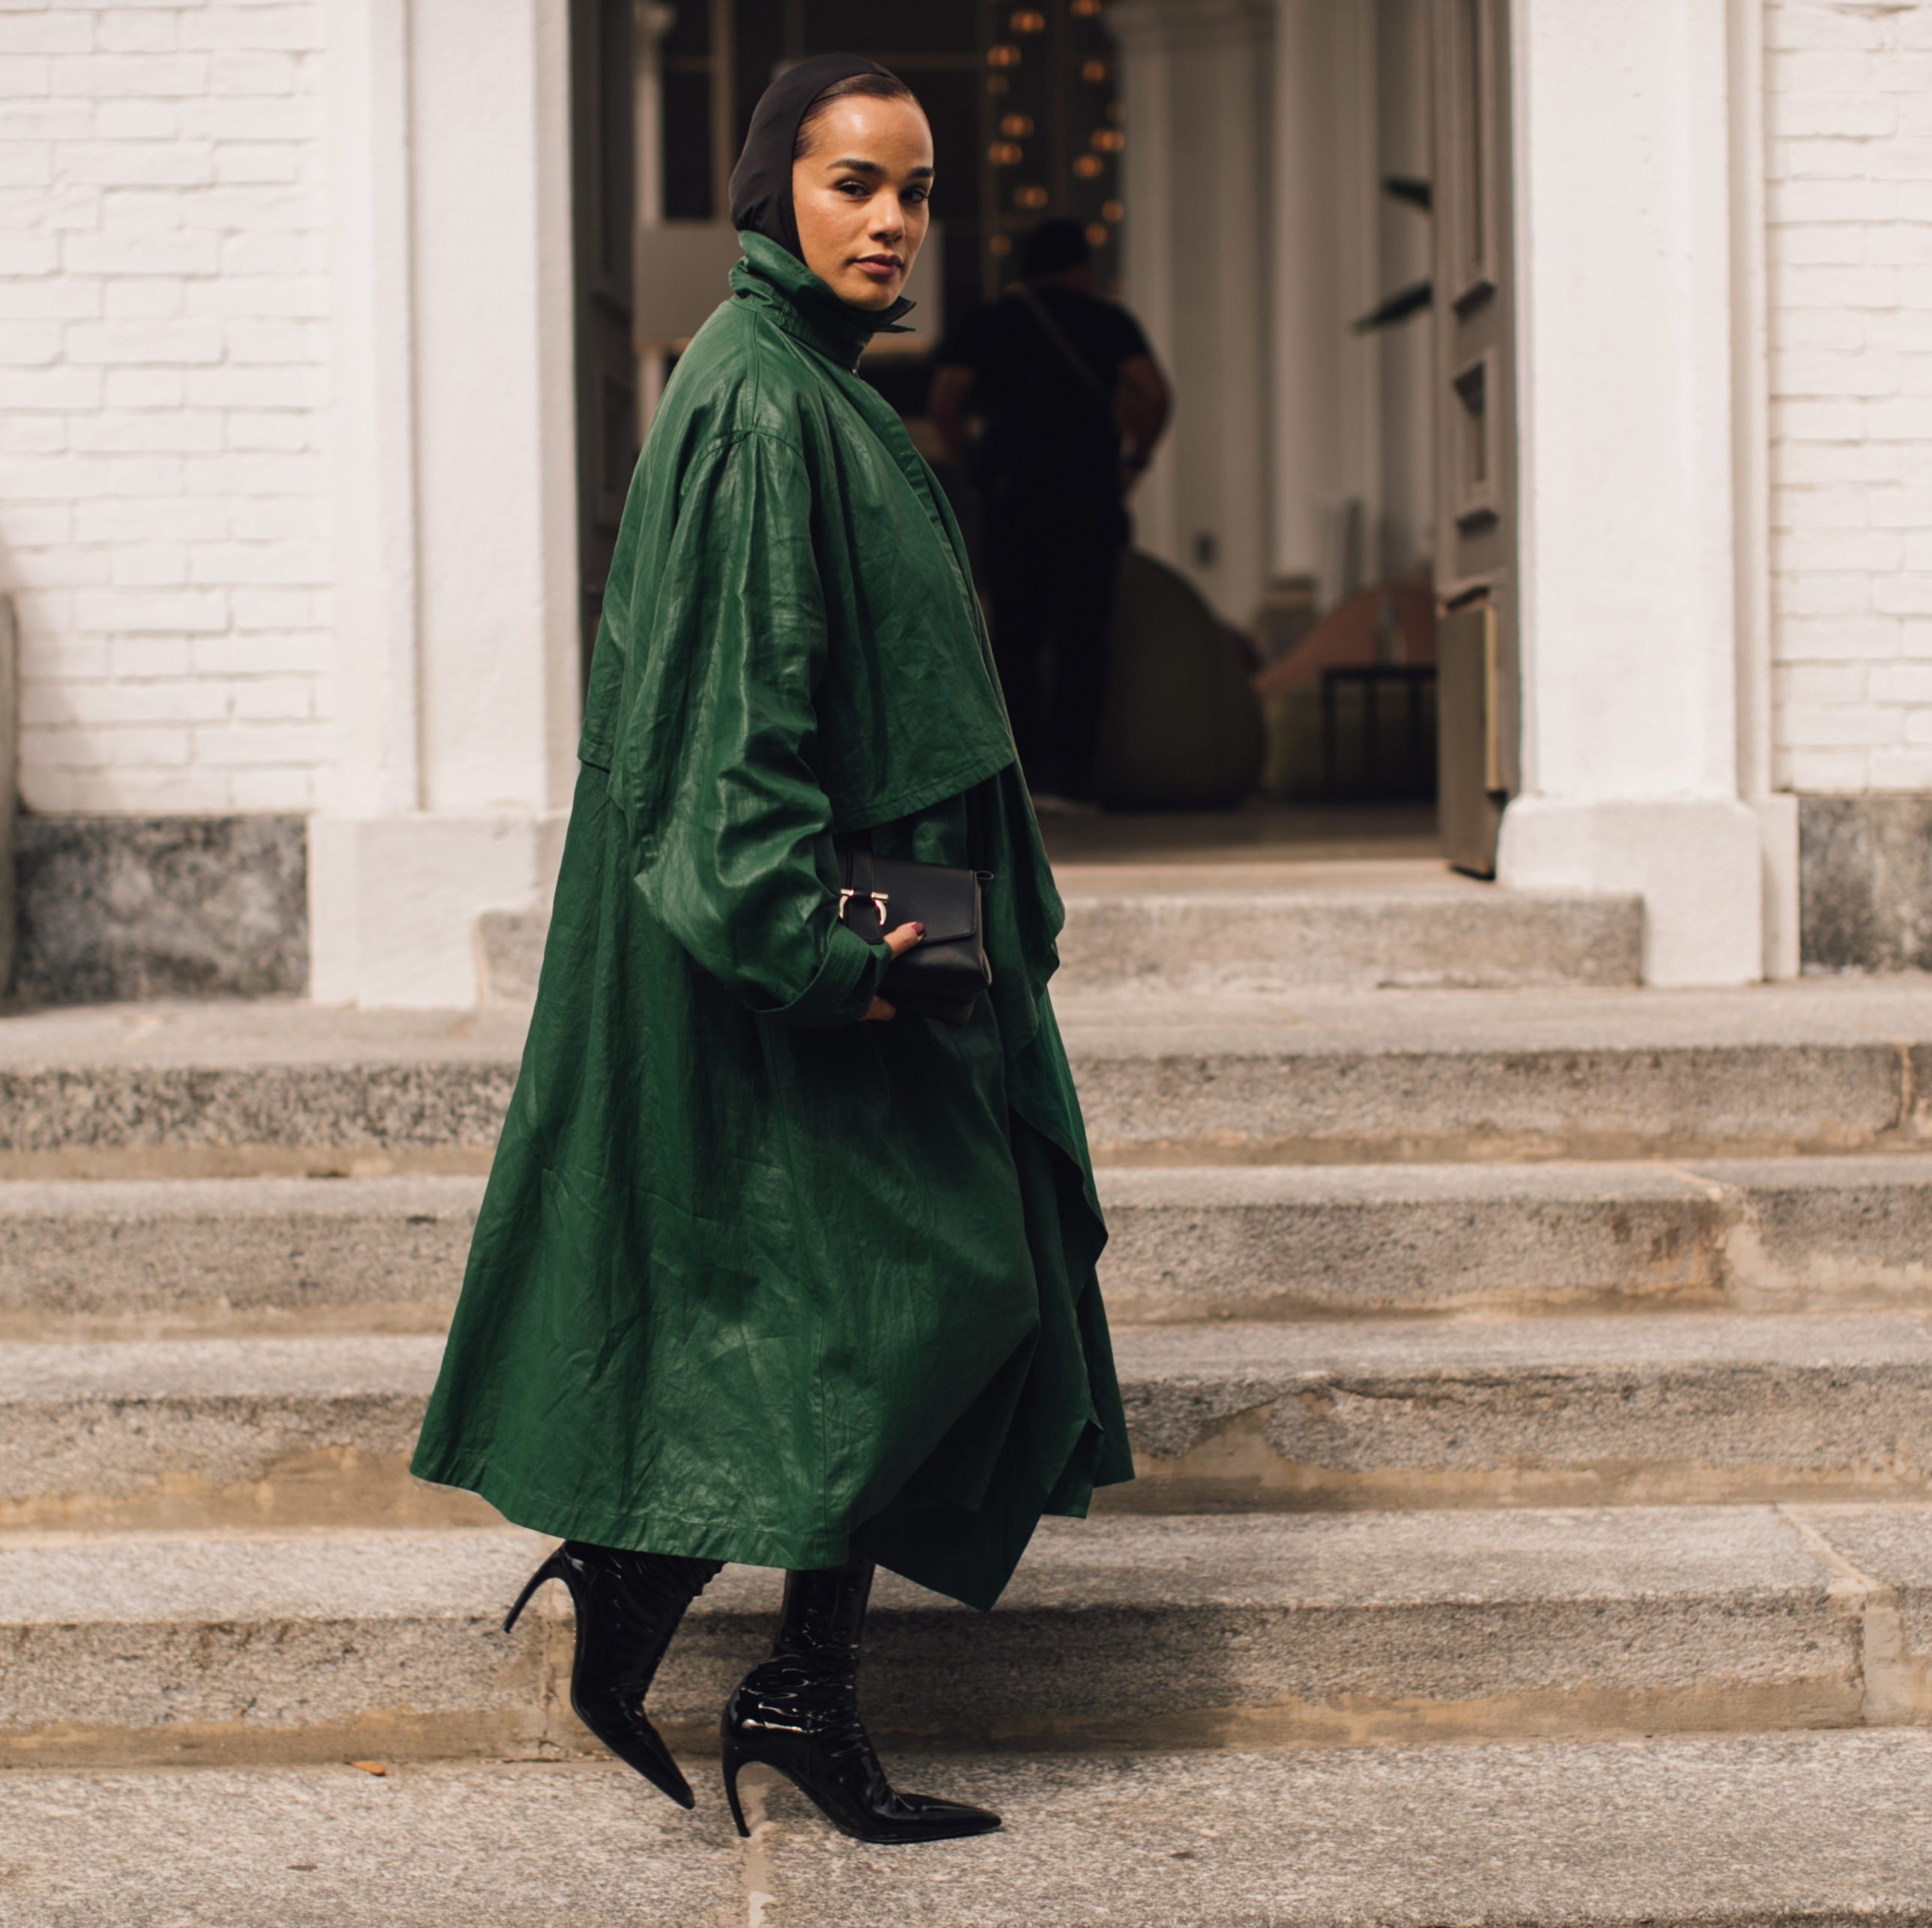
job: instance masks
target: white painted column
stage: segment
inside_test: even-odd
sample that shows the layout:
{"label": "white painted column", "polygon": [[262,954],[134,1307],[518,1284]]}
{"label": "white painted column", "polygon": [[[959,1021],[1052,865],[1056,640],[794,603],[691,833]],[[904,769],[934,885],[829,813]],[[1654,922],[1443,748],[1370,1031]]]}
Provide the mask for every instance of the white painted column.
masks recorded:
{"label": "white painted column", "polygon": [[1726,0],[1729,33],[1731,271],[1733,294],[1732,343],[1738,770],[1740,794],[1757,817],[1760,835],[1764,976],[1773,979],[1793,979],[1801,970],[1797,797],[1773,788],[1774,729],[1772,694],[1769,298],[1767,261],[1765,0]]}
{"label": "white painted column", "polygon": [[1725,7],[1710,0],[1514,0],[1514,186],[1518,320],[1523,789],[1504,817],[1498,874],[1508,884],[1640,892],[1646,907],[1646,978],[1663,984],[1728,984],[1758,979],[1765,967],[1759,817],[1740,793],[1730,50]]}
{"label": "white painted column", "polygon": [[1107,16],[1121,50],[1125,116],[1126,295],[1174,387],[1174,422],[1134,504],[1138,544],[1184,571],[1228,620],[1245,625],[1254,616],[1270,572],[1268,417],[1270,379],[1270,46],[1274,19],[1269,0],[1120,0]]}
{"label": "white painted column", "polygon": [[334,0],[331,46],[331,355],[338,711],[345,721],[339,736],[338,793],[340,808],[354,817],[419,808],[417,493],[407,0]]}
{"label": "white painted column", "polygon": [[578,699],[567,10],[554,0],[332,0],[332,100],[338,170],[332,267],[338,313],[338,573],[342,591],[341,807],[310,822],[312,990],[318,1000],[374,1005],[466,1006],[478,997],[476,923],[484,910],[536,907],[551,887],[574,772]]}
{"label": "white painted column", "polygon": [[567,10],[560,0],[415,0],[417,348],[425,803],[433,810],[553,809],[568,805],[578,724],[574,391]]}

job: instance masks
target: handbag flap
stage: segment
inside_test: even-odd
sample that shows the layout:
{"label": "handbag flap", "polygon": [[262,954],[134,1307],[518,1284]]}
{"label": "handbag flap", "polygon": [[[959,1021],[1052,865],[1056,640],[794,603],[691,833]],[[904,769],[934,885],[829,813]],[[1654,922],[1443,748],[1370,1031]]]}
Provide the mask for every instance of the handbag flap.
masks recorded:
{"label": "handbag flap", "polygon": [[[972,869],[873,856],[870,892],[862,891],[850,907],[850,916],[869,918],[874,907],[867,900],[873,892],[886,900],[882,928],[890,929],[908,922],[922,922],[926,926],[923,947],[964,941],[978,937],[981,926],[981,874]],[[848,848],[839,852],[842,886],[854,889],[854,853]]]}

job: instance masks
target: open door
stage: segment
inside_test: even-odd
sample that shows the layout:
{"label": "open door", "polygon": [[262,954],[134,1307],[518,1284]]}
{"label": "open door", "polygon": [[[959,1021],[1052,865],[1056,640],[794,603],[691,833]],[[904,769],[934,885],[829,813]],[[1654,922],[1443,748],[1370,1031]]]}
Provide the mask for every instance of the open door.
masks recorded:
{"label": "open door", "polygon": [[1508,8],[1507,0],[1432,0],[1434,130],[1436,511],[1436,588],[1444,610],[1438,631],[1439,818],[1445,853],[1453,867],[1480,877],[1493,877],[1502,807],[1518,785],[1520,679],[1516,617],[1516,512],[1513,261],[1510,226]]}
{"label": "open door", "polygon": [[638,369],[632,337],[634,168],[632,64],[632,0],[570,0],[571,109],[578,550],[583,670],[586,680],[607,577],[637,452]]}

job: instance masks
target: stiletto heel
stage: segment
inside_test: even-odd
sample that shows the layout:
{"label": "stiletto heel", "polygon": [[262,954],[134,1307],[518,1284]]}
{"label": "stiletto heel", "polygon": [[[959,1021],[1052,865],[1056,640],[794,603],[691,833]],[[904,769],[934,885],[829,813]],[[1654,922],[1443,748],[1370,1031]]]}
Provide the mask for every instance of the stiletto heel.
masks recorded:
{"label": "stiletto heel", "polygon": [[722,1723],[725,1788],[742,1835],[746,1834],[735,1790],[739,1770],[754,1762],[782,1772],[836,1827],[853,1838],[874,1843],[906,1843],[956,1838],[991,1831],[1002,1825],[999,1816],[978,1807],[893,1789],[860,1719],[856,1699],[859,1639],[873,1573],[870,1563],[855,1562],[842,1569],[788,1573],[779,1628],[770,1658],[747,1675],[727,1703]]}
{"label": "stiletto heel", "polygon": [[728,1723],[724,1729],[724,1750],[722,1763],[723,1785],[729,1809],[740,1837],[749,1839],[751,1831],[745,1821],[737,1788],[738,1775],[744,1759],[736,1750]]}
{"label": "stiletto heel", "polygon": [[525,1584],[508,1613],[502,1624],[502,1631],[506,1634],[512,1631],[524,1609],[539,1586],[550,1579],[568,1579],[560,1566],[561,1548],[544,1561]]}
{"label": "stiletto heel", "polygon": [[504,1622],[509,1632],[538,1587],[552,1578],[564,1583],[570,1592],[576,1622],[570,1687],[571,1706],[586,1728],[610,1751],[678,1804],[688,1810],[696,1804],[690,1786],[644,1710],[644,1700],[668,1644],[690,1603],[722,1568],[719,1563],[567,1542],[556,1549],[526,1582]]}

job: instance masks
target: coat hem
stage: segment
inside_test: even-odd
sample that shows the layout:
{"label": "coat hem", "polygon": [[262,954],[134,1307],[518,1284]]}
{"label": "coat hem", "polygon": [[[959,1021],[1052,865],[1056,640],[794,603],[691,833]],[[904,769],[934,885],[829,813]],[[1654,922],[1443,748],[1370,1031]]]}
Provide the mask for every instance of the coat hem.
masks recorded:
{"label": "coat hem", "polygon": [[642,1525],[634,1516],[614,1513],[552,1499],[522,1483],[500,1476],[486,1464],[455,1461],[440,1463],[434,1472],[412,1465],[412,1475],[429,1483],[471,1492],[485,1500],[512,1525],[562,1539],[611,1547],[787,1570],[837,1566],[848,1558],[848,1536],[773,1534],[742,1523],[684,1518],[653,1507]]}

